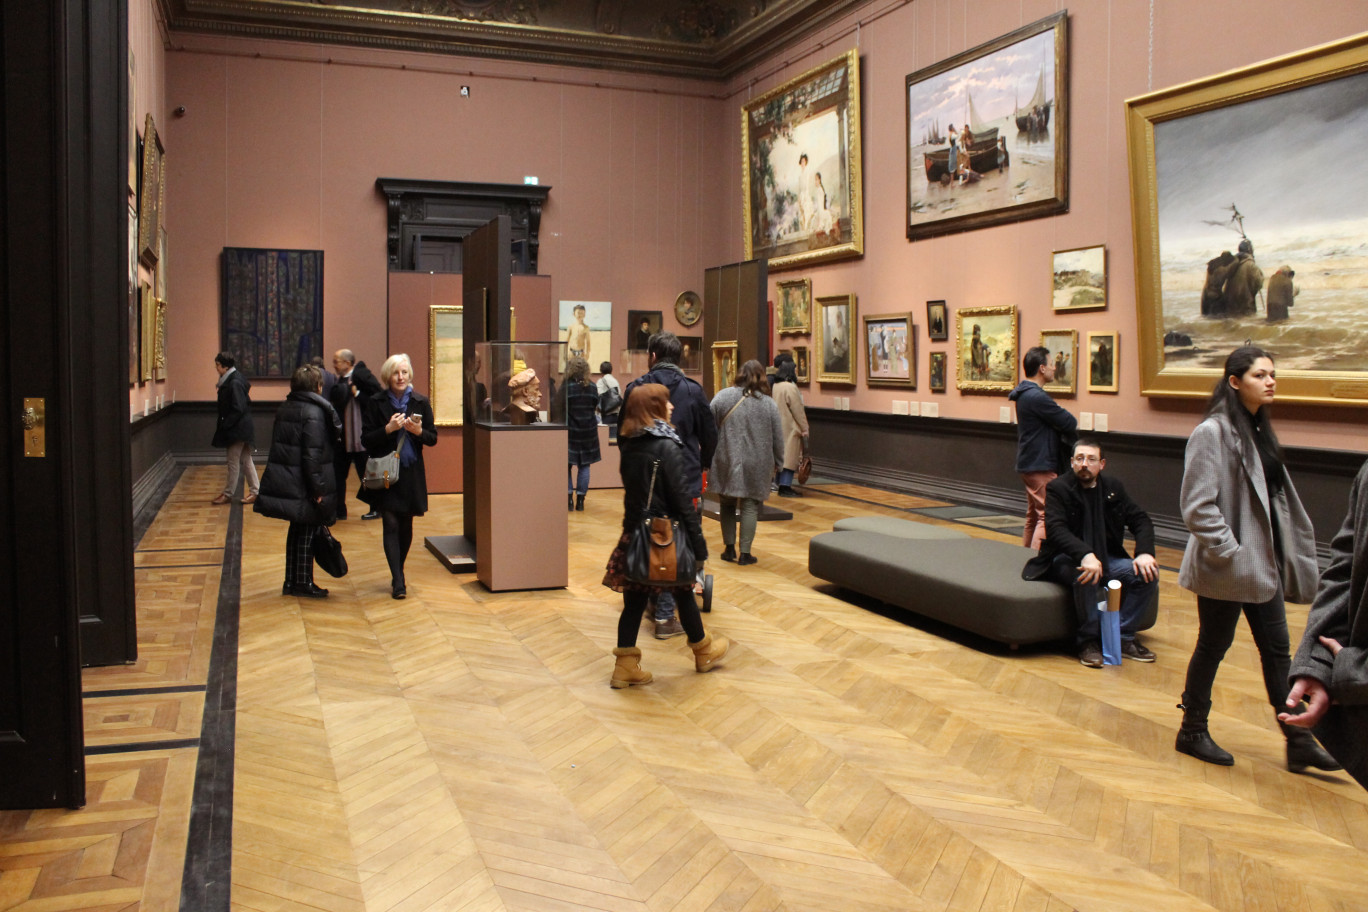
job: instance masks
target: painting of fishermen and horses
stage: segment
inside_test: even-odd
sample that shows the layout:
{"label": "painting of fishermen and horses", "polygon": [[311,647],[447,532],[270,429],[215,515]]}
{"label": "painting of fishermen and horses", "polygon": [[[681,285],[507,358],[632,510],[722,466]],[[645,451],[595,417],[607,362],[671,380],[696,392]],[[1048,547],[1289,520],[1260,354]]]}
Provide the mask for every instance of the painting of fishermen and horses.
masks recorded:
{"label": "painting of fishermen and horses", "polygon": [[768,258],[770,271],[863,254],[858,54],[852,50],[744,104],[742,112],[743,200],[746,259]]}
{"label": "painting of fishermen and horses", "polygon": [[1368,36],[1357,37],[1127,101],[1135,221],[1142,391],[1149,395],[1205,396],[1231,349],[1250,342],[1267,350],[1276,358],[1280,400],[1368,405],[1368,219],[1362,203],[1368,196],[1368,170],[1355,165],[1368,141]]}
{"label": "painting of fishermen and horses", "polygon": [[907,238],[911,240],[1068,211],[1067,14],[1062,12],[906,76],[908,156],[907,167]]}

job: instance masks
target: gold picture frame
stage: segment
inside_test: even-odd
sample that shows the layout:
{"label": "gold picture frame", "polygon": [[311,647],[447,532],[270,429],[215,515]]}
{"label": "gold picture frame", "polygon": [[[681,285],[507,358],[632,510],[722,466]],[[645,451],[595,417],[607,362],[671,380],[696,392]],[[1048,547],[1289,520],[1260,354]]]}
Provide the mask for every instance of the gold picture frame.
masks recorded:
{"label": "gold picture frame", "polygon": [[991,306],[959,309],[955,312],[956,336],[956,388],[962,391],[985,392],[1009,392],[1018,382],[1017,352],[1018,324],[1017,308],[1012,305]]}
{"label": "gold picture frame", "polygon": [[712,357],[711,363],[712,373],[712,386],[711,395],[715,396],[723,390],[731,386],[737,368],[738,342],[734,340],[714,342],[711,347]]}
{"label": "gold picture frame", "polygon": [[1041,384],[1042,388],[1053,395],[1075,396],[1077,391],[1078,365],[1078,331],[1074,329],[1050,329],[1041,331],[1039,345],[1049,349],[1051,362],[1055,367],[1055,377],[1050,383]]}
{"label": "gold picture frame", "polygon": [[139,288],[140,331],[140,369],[139,378],[140,382],[151,382],[154,378],[156,359],[157,303],[152,284],[140,281]]}
{"label": "gold picture frame", "polygon": [[808,334],[811,330],[811,320],[812,298],[811,279],[804,278],[779,282],[777,286],[779,303],[776,313],[776,329],[778,334]]}
{"label": "gold picture frame", "polygon": [[1094,246],[1055,251],[1052,258],[1052,308],[1055,313],[1105,309],[1107,305],[1107,253],[1105,245]]}
{"label": "gold picture frame", "polygon": [[809,347],[805,345],[794,345],[791,350],[794,358],[796,383],[805,385],[810,383],[810,360]]}
{"label": "gold picture frame", "polygon": [[150,268],[155,267],[159,253],[158,247],[165,190],[164,168],[165,164],[165,153],[151,113],[146,117],[144,134],[139,203],[139,260]]}
{"label": "gold picture frame", "polygon": [[1101,331],[1087,333],[1088,373],[1087,391],[1093,392],[1115,393],[1119,391],[1119,368],[1118,351],[1119,333]]}
{"label": "gold picture frame", "polygon": [[943,351],[930,352],[928,361],[929,379],[928,385],[931,392],[936,393],[946,392],[947,353]]}
{"label": "gold picture frame", "polygon": [[431,305],[429,309],[429,380],[428,391],[434,415],[434,425],[444,427],[458,427],[464,424],[465,378],[463,358],[463,305]]}
{"label": "gold picture frame", "polygon": [[857,355],[852,343],[852,334],[857,324],[857,299],[855,293],[820,297],[816,299],[816,317],[814,321],[814,345],[818,360],[817,379],[819,383],[856,384]]}
{"label": "gold picture frame", "polygon": [[[1368,32],[1128,100],[1126,112],[1136,263],[1138,351],[1140,394],[1153,397],[1206,398],[1221,375],[1224,358],[1247,339],[1273,353],[1277,361],[1279,402],[1368,406],[1368,324],[1363,307],[1365,284],[1341,250],[1356,249],[1368,239],[1353,230],[1368,183],[1362,169],[1345,165],[1358,159],[1368,136],[1364,99],[1368,94]],[[1226,257],[1233,261],[1242,238],[1251,241],[1253,256],[1267,280],[1251,315],[1243,305],[1232,308],[1221,281]],[[1269,288],[1281,267],[1288,267],[1286,299],[1296,303],[1287,322],[1269,322],[1266,311]],[[1294,180],[1298,191],[1271,198],[1265,192]],[[1187,192],[1200,186],[1203,209]],[[1328,330],[1339,340],[1331,347],[1323,342]]]}
{"label": "gold picture frame", "polygon": [[862,316],[863,338],[865,352],[865,382],[868,387],[897,387],[916,390],[917,377],[916,336],[912,313],[895,313]]}
{"label": "gold picture frame", "polygon": [[742,105],[743,231],[746,260],[767,258],[770,271],[862,255],[864,247],[861,160],[859,54],[854,48]]}

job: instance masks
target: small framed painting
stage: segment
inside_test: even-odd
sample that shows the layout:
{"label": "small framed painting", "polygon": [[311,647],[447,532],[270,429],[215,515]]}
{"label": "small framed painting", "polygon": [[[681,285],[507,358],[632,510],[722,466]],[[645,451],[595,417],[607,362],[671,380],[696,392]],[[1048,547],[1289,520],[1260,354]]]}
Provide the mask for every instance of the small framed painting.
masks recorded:
{"label": "small framed painting", "polygon": [[819,383],[839,383],[852,384],[856,382],[854,362],[851,349],[851,331],[855,324],[857,313],[857,300],[854,294],[821,297],[817,299],[818,317],[816,321],[816,346],[820,360],[817,378]]}
{"label": "small framed painting", "polygon": [[800,384],[808,384],[810,380],[809,353],[809,347],[805,345],[800,346],[796,345],[792,348],[795,365],[796,382]]}
{"label": "small framed painting", "polygon": [[900,314],[869,315],[862,318],[867,357],[865,377],[867,386],[892,386],[916,389],[915,327],[910,313]]}
{"label": "small framed painting", "polygon": [[682,345],[679,366],[685,373],[701,373],[703,366],[702,358],[703,336],[687,336],[681,335],[677,337]]}
{"label": "small framed painting", "polygon": [[945,300],[927,301],[927,329],[929,341],[947,341],[949,337],[948,332],[949,323]]}
{"label": "small framed painting", "polygon": [[1104,245],[1058,251],[1053,253],[1053,280],[1052,307],[1055,312],[1104,309],[1107,305],[1106,292],[1106,249]]}
{"label": "small framed painting", "polygon": [[806,278],[779,282],[777,287],[780,301],[777,317],[777,333],[782,334],[806,334],[810,332],[812,299],[811,280]]}
{"label": "small framed painting", "polygon": [[628,330],[629,350],[636,351],[647,351],[650,336],[660,331],[662,327],[662,311],[650,311],[628,310]]}
{"label": "small framed painting", "polygon": [[1041,330],[1039,345],[1049,349],[1049,363],[1054,366],[1054,377],[1052,381],[1041,385],[1043,389],[1055,395],[1075,395],[1077,391],[1077,348],[1078,332],[1073,329]]}
{"label": "small framed painting", "polygon": [[956,311],[957,388],[961,390],[988,392],[1009,392],[1017,383],[1017,351],[1018,323],[1016,306],[1000,305],[974,308],[962,308]]}
{"label": "small framed painting", "polygon": [[715,396],[723,390],[732,385],[737,366],[737,354],[738,342],[734,341],[714,342],[712,348],[712,367],[713,379],[711,395]]}
{"label": "small framed painting", "polygon": [[1089,332],[1087,337],[1088,365],[1089,370],[1087,386],[1088,392],[1119,392],[1117,357],[1118,332]]}
{"label": "small framed painting", "polygon": [[947,353],[943,351],[936,351],[929,354],[929,385],[931,392],[946,392],[946,375]]}

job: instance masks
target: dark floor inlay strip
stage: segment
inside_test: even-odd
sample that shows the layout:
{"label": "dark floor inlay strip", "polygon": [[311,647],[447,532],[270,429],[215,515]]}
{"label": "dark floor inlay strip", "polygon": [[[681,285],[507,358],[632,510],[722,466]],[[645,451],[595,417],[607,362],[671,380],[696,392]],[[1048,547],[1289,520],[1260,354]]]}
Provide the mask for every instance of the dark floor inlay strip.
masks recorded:
{"label": "dark floor inlay strip", "polygon": [[152,695],[170,693],[195,692],[202,692],[206,691],[206,685],[172,685],[174,686],[134,688],[111,690],[84,690],[82,696],[87,699],[95,698]]}
{"label": "dark floor inlay strip", "polygon": [[87,746],[84,752],[87,756],[162,750],[196,748],[200,746],[201,741],[197,738],[190,739],[170,739],[162,741],[149,741],[107,745]]}
{"label": "dark floor inlay strip", "polygon": [[182,881],[181,912],[229,912],[230,903],[235,722],[241,574],[242,506],[237,500],[232,505],[227,528],[203,718]]}

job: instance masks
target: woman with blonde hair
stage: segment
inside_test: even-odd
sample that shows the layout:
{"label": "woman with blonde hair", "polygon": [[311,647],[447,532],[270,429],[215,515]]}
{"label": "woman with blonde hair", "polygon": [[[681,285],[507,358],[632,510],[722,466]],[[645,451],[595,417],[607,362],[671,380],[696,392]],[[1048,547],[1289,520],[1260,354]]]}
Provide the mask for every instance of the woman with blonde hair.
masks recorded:
{"label": "woman with blonde hair", "polygon": [[[767,383],[764,367],[756,359],[744,362],[734,379],[734,385],[719,392],[709,405],[720,432],[708,479],[708,489],[719,495],[724,549],[721,558],[744,566],[759,562],[751,553],[760,505],[769,495],[775,472],[784,466],[784,444],[781,416],[775,401],[765,394]],[[740,515],[740,537],[738,542],[736,528],[738,511]]]}
{"label": "woman with blonde hair", "polygon": [[[624,487],[623,533],[609,559],[602,584],[623,594],[624,605],[618,623],[616,662],[609,686],[618,689],[650,682],[654,676],[640,667],[641,651],[636,645],[641,619],[653,587],[633,583],[624,576],[625,554],[631,532],[647,516],[667,516],[678,521],[682,533],[687,536],[700,572],[708,555],[699,515],[693,508],[683,443],[669,421],[673,408],[665,385],[649,383],[636,386],[623,406],[619,435],[620,471]],[[675,589],[676,605],[699,673],[710,671],[729,649],[727,638],[708,634],[704,628],[691,586]]]}
{"label": "woman with blonde hair", "polygon": [[425,514],[428,504],[423,449],[436,444],[437,436],[433,410],[429,399],[412,387],[412,365],[408,355],[400,353],[390,356],[381,367],[380,378],[383,389],[362,402],[362,442],[370,457],[381,457],[394,452],[399,452],[400,468],[398,481],[385,488],[363,488],[359,496],[382,516],[384,550],[391,574],[392,599],[406,599],[405,560],[411,545],[413,518]]}

